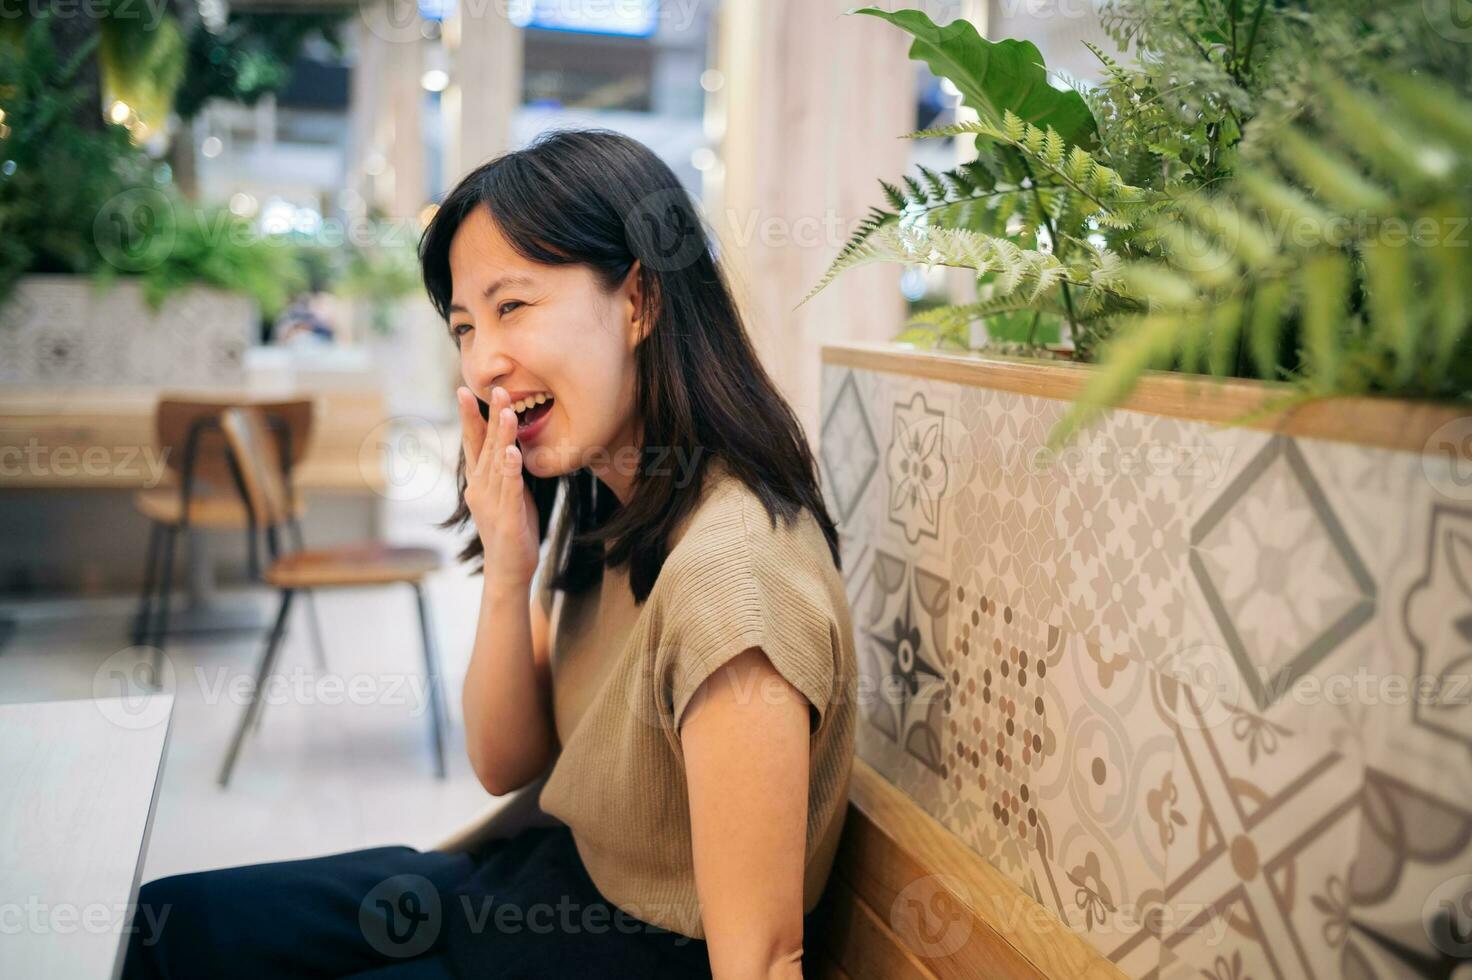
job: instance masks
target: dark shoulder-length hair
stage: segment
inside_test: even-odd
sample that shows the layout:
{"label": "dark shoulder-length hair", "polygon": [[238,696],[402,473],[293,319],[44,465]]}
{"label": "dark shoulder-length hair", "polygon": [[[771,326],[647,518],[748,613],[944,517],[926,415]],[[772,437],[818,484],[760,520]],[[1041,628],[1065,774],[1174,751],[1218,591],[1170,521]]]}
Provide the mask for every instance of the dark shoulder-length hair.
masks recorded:
{"label": "dark shoulder-length hair", "polygon": [[[537,505],[540,537],[545,539],[559,483],[565,485],[569,540],[552,567],[551,587],[577,594],[602,578],[603,568],[628,564],[630,585],[638,603],[645,601],[666,559],[671,531],[692,508],[711,457],[717,457],[760,498],[772,521],[795,521],[805,507],[819,520],[835,566],[840,566],[837,530],[824,504],[815,461],[799,421],[759,361],[692,200],[668,166],[639,141],[604,129],[550,132],[523,149],[505,154],[471,171],[445,198],[420,240],[420,261],[429,298],[447,322],[452,289],[448,250],[459,226],[474,209],[485,207],[503,235],[521,256],[538,263],[588,265],[605,289],[618,288],[638,259],[648,332],[635,351],[636,411],[642,425],[642,449],[630,499],[624,507],[587,467],[550,479],[522,471]],[[459,505],[441,527],[464,527],[471,515],[465,501],[464,452],[458,470]],[[464,562],[484,556],[478,535],[458,555]]]}

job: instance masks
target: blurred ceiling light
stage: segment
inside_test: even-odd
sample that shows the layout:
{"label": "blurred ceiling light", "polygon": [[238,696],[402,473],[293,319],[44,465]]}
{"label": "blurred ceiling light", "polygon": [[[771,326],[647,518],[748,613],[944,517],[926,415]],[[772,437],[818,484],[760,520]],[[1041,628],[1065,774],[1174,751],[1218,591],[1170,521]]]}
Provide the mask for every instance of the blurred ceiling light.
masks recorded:
{"label": "blurred ceiling light", "polygon": [[244,192],[237,192],[230,198],[229,209],[232,213],[240,217],[250,217],[257,211],[257,200],[251,195]]}
{"label": "blurred ceiling light", "polygon": [[272,198],[263,208],[258,227],[266,234],[271,235],[284,235],[291,231],[296,209],[290,202],[277,198]]}
{"label": "blurred ceiling light", "polygon": [[724,76],[721,71],[714,69],[708,69],[700,75],[700,83],[702,88],[708,92],[715,92],[721,89],[724,84]]}
{"label": "blurred ceiling light", "polygon": [[223,148],[223,144],[219,137],[212,135],[207,137],[201,142],[200,153],[207,158],[214,158],[220,155]]}
{"label": "blurred ceiling light", "polygon": [[449,84],[449,74],[442,69],[430,69],[421,76],[421,87],[430,92],[442,92]]}
{"label": "blurred ceiling light", "polygon": [[121,125],[126,123],[132,114],[132,109],[124,102],[120,100],[115,100],[109,108],[109,119],[114,123]]}
{"label": "blurred ceiling light", "polygon": [[691,153],[691,163],[696,170],[704,172],[714,167],[717,162],[716,154],[708,147],[698,147]]}
{"label": "blurred ceiling light", "polygon": [[197,0],[196,6],[201,20],[208,32],[212,34],[219,34],[224,28],[228,20],[228,8],[225,0]]}
{"label": "blurred ceiling light", "polygon": [[322,217],[315,209],[307,207],[296,207],[291,217],[291,229],[305,235],[311,235],[318,231],[322,224]]}

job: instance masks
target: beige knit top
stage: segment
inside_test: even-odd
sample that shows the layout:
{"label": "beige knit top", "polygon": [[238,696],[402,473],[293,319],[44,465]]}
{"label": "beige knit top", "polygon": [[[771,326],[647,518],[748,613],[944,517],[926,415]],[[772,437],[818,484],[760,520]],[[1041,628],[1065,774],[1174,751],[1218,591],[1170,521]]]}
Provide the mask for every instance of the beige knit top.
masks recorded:
{"label": "beige knit top", "polygon": [[584,865],[603,896],[629,914],[692,938],[705,939],[694,877],[686,778],[678,728],[684,709],[701,682],[725,661],[756,645],[816,710],[810,737],[810,779],[803,912],[812,912],[828,879],[845,813],[854,749],[857,673],[850,612],[841,578],[816,519],[805,509],[793,526],[773,522],[756,495],[716,459],[708,467],[699,502],[673,534],[670,552],[646,603],[635,605],[625,569],[605,569],[602,583],[577,597],[547,590],[548,568],[561,542],[555,525],[539,574],[538,594],[549,615],[555,725],[561,749],[538,801],[543,811],[569,825]]}

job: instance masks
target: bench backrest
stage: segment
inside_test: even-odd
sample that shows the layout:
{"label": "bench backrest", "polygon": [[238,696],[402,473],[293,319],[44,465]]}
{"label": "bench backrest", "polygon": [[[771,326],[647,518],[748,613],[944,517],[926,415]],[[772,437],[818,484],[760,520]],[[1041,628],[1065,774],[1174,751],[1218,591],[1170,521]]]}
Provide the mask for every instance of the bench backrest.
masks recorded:
{"label": "bench backrest", "polygon": [[1051,978],[1121,980],[1122,974],[1083,940],[864,762],[856,758],[850,788],[850,807],[832,874],[822,902],[819,934],[806,942],[806,975],[857,980],[938,980],[945,977],[996,980]]}

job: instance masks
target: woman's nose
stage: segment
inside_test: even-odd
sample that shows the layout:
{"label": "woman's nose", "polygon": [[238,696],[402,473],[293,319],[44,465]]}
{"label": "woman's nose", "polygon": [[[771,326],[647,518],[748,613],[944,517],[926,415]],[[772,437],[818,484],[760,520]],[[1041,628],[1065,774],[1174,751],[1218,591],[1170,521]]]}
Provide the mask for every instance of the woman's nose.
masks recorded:
{"label": "woman's nose", "polygon": [[478,396],[485,400],[489,400],[490,392],[492,386],[511,376],[513,362],[506,352],[488,341],[483,343],[477,337],[477,341],[464,361],[464,373],[466,382]]}

